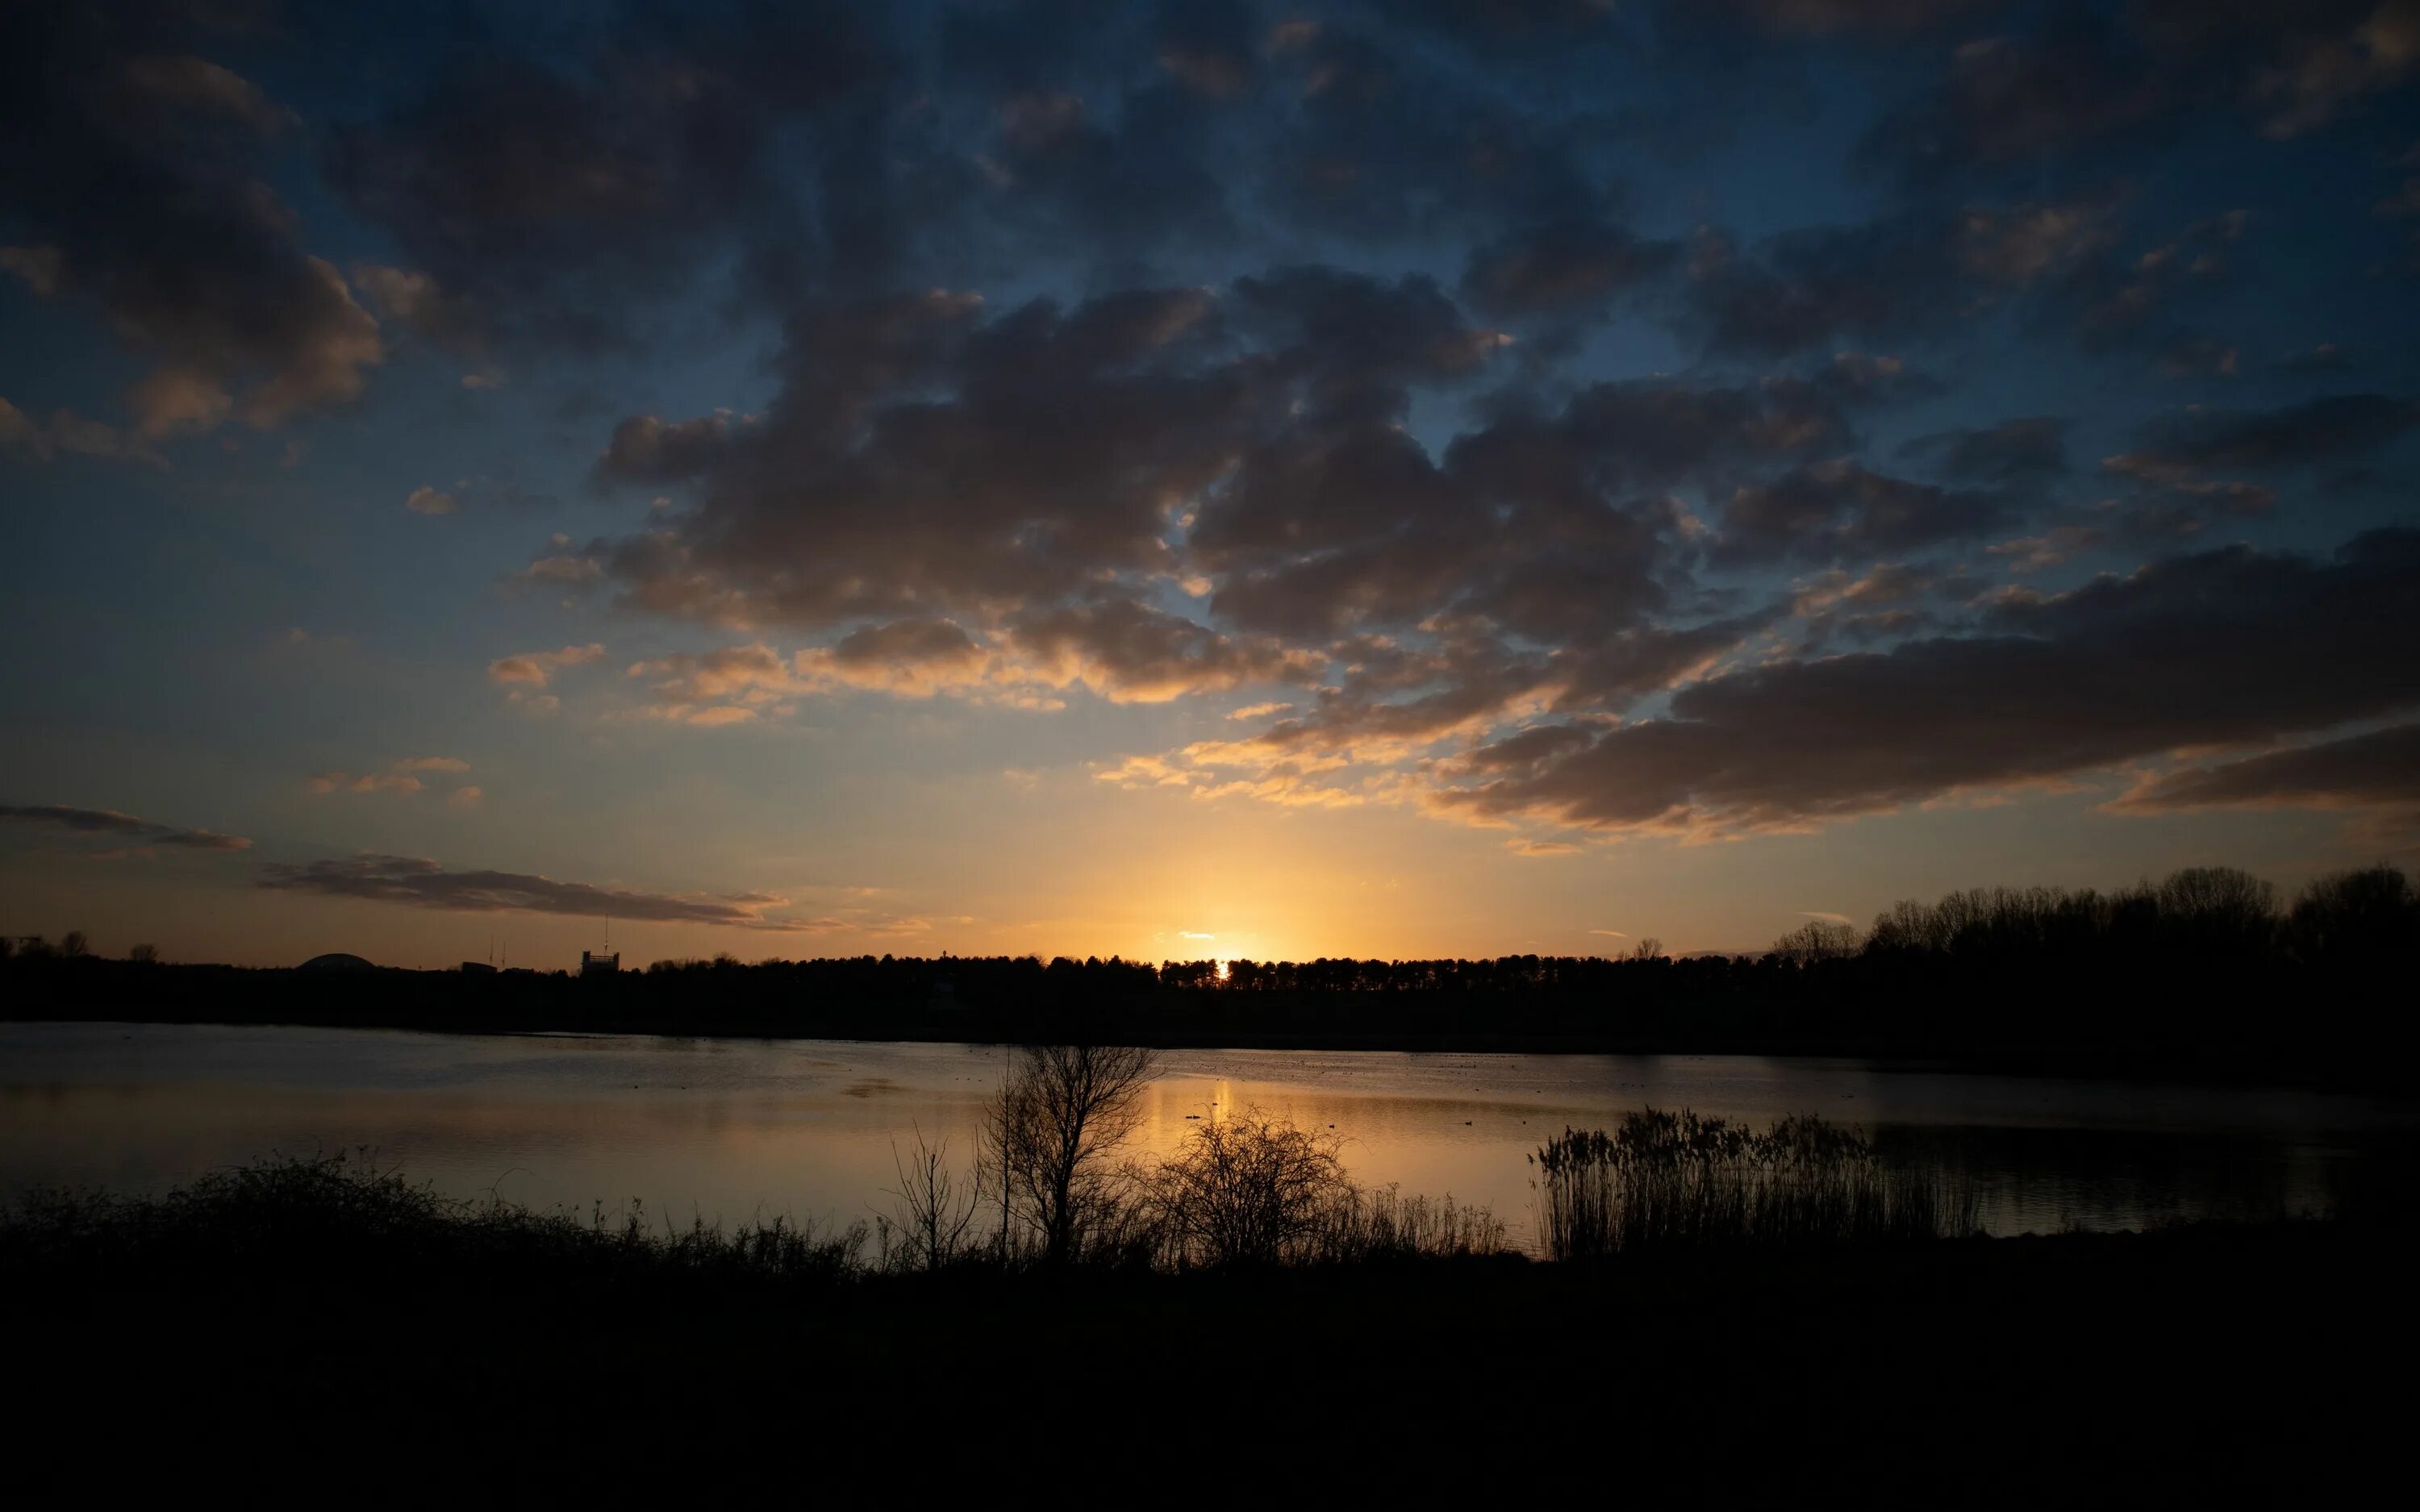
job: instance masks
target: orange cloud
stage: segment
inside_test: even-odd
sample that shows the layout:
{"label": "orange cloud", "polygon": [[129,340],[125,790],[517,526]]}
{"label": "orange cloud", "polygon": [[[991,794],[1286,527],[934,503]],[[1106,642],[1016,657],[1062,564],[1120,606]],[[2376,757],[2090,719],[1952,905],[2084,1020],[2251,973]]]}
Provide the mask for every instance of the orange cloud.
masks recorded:
{"label": "orange cloud", "polygon": [[553,672],[566,668],[600,661],[606,652],[603,644],[593,642],[584,646],[566,646],[552,652],[535,652],[505,656],[489,664],[489,672],[491,679],[500,684],[517,684],[541,687],[547,686]]}

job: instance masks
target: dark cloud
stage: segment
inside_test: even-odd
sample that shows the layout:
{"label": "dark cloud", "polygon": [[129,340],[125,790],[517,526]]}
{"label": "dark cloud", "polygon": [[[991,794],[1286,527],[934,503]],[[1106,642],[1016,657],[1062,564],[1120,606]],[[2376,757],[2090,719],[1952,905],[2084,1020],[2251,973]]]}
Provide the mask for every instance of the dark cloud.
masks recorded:
{"label": "dark cloud", "polygon": [[1264,681],[1309,681],[1325,661],[1287,648],[1270,638],[1232,638],[1187,618],[1126,599],[1065,608],[1018,618],[1010,627],[1011,643],[1037,664],[1047,680],[1060,684],[1081,679],[1109,696],[1129,702],[1159,702],[1185,694],[1219,690]]}
{"label": "dark cloud", "polygon": [[2241,548],[2158,562],[2124,579],[2104,578],[2066,595],[2006,599],[1969,636],[1916,640],[1885,652],[1775,664],[1702,680],[1673,694],[1670,717],[1611,728],[1582,748],[1525,773],[1442,788],[1429,799],[1440,810],[1474,817],[1532,816],[1587,827],[1756,828],[1799,825],[1931,799],[1959,791],[2055,779],[2190,746],[2270,740],[2414,706],[2420,691],[2420,532],[2378,531],[2355,539],[2328,563]]}
{"label": "dark cloud", "polygon": [[947,620],[904,620],[883,625],[860,626],[832,646],[832,658],[840,664],[861,666],[907,662],[919,664],[964,662],[979,655],[978,647],[962,626]]}
{"label": "dark cloud", "polygon": [[2123,459],[2133,471],[2195,472],[2210,470],[2268,471],[2335,461],[2376,450],[2400,438],[2420,422],[2420,403],[2372,393],[2332,395],[2268,410],[2193,409],[2156,418],[2138,428],[2133,448]]}
{"label": "dark cloud", "polygon": [[266,155],[288,119],[255,85],[188,48],[207,39],[164,10],[33,4],[11,6],[0,20],[0,191],[11,237],[23,239],[6,264],[41,296],[86,301],[104,314],[122,343],[156,366],[125,395],[140,433],[149,439],[210,430],[231,417],[259,428],[356,399],[386,353],[376,319],[357,303],[341,273],[298,242],[295,215],[265,183]]}
{"label": "dark cloud", "polygon": [[2406,84],[2420,62],[2420,8],[2402,0],[2308,0],[2288,6],[2208,4],[2205,0],[2142,0],[2125,7],[2062,7],[2037,25],[1977,38],[1959,46],[1945,78],[1920,97],[1883,116],[1867,136],[1861,156],[1919,188],[1982,180],[2091,179],[2108,174],[2113,160],[2139,147],[2164,143],[2205,121],[2283,139],[2325,127],[2365,98]]}
{"label": "dark cloud", "polygon": [[2223,376],[2234,373],[2239,356],[2234,346],[2198,331],[2195,321],[2211,317],[2212,302],[2230,282],[2234,244],[2243,238],[2249,216],[2239,209],[2203,220],[2145,251],[2121,253],[2114,244],[2102,247],[2066,275],[2040,314],[2045,323],[2071,328],[2081,347],[2092,352],[2141,347],[2158,351],[2162,367],[2175,376]]}
{"label": "dark cloud", "polygon": [[1563,45],[1603,39],[1616,27],[1616,8],[1601,0],[1373,0],[1376,12],[1389,20],[1429,29],[1463,46],[1477,48],[1524,48],[1542,44]]}
{"label": "dark cloud", "polygon": [[1990,487],[2021,487],[2060,475],[2069,470],[2065,440],[2067,422],[2056,417],[2038,416],[2009,420],[1989,428],[1968,428],[1931,434],[1907,442],[1900,455],[1924,463],[1946,481]]}
{"label": "dark cloud", "polygon": [[1717,352],[1759,356],[1787,355],[1839,339],[1886,342],[1937,332],[2054,281],[2082,265],[2109,240],[2109,205],[2097,196],[1942,213],[1930,211],[1892,214],[1862,225],[1810,228],[1775,236],[1744,252],[1721,234],[1704,234],[1691,253],[1680,319]]}
{"label": "dark cloud", "polygon": [[1607,142],[1628,134],[1628,123],[1603,115],[1598,101],[1555,90],[1549,98],[1514,99],[1468,69],[1429,57],[1402,36],[1325,23],[1283,31],[1269,68],[1273,86],[1292,91],[1295,102],[1268,145],[1260,198],[1296,224],[1363,241],[1466,236],[1569,216],[1603,216],[1614,208],[1619,186],[1592,159]]}
{"label": "dark cloud", "polygon": [[101,836],[135,847],[156,846],[213,852],[243,851],[253,845],[249,839],[206,830],[191,829],[151,822],[115,810],[80,809],[54,805],[37,806],[0,806],[0,820],[52,825],[80,834]]}
{"label": "dark cloud", "polygon": [[1918,183],[2039,167],[2043,162],[2164,128],[2198,84],[2164,66],[2159,48],[2116,18],[2077,8],[2035,34],[1984,37],[1961,46],[1942,85],[1921,99],[1883,116],[1865,141],[1863,155]]}
{"label": "dark cloud", "polygon": [[1395,395],[1413,383],[1453,381],[1476,373],[1501,342],[1496,334],[1473,328],[1434,281],[1421,274],[1390,281],[1325,267],[1292,267],[1236,280],[1232,297],[1239,323],[1261,336],[1277,355],[1281,371],[1300,374],[1312,387],[1312,397],[1330,409],[1359,408],[1367,395],[1376,394],[1382,408],[1400,405]]}
{"label": "dark cloud", "polygon": [[1480,311],[1499,317],[1515,318],[1595,313],[1617,296],[1641,286],[1677,265],[1681,249],[1673,242],[1642,240],[1626,229],[1604,221],[1562,220],[1517,232],[1480,247],[1471,254],[1461,283],[1462,296]]}
{"label": "dark cloud", "polygon": [[2273,808],[2409,808],[2420,811],[2420,724],[2407,724],[2348,737],[2166,774],[2146,781],[2110,805],[2120,811],[2155,812],[2218,807]]}
{"label": "dark cloud", "polygon": [[648,922],[699,924],[778,932],[807,931],[812,922],[765,918],[765,910],[787,901],[771,895],[673,896],[554,881],[544,876],[491,871],[448,872],[433,860],[365,853],[349,857],[298,864],[271,863],[264,868],[260,887],[463,912],[526,912]]}
{"label": "dark cloud", "polygon": [[711,470],[728,452],[732,432],[730,418],[721,414],[669,423],[652,415],[628,417],[617,424],[598,468],[609,478],[637,483],[662,484],[696,477]]}
{"label": "dark cloud", "polygon": [[1236,0],[1166,0],[1159,12],[1153,42],[1155,62],[1196,94],[1215,100],[1229,100],[1251,89],[1257,69],[1262,23],[1252,8]]}
{"label": "dark cloud", "polygon": [[685,11],[677,26],[643,16],[589,37],[579,51],[541,58],[481,38],[440,60],[423,89],[380,116],[336,131],[326,148],[326,174],[351,207],[396,239],[411,274],[431,280],[456,339],[492,334],[595,349],[630,345],[646,306],[686,288],[701,262],[737,241],[761,289],[805,275],[822,283],[878,263],[899,252],[890,216],[900,187],[883,178],[882,99],[900,67],[875,12],[835,1],[796,7],[710,6]]}
{"label": "dark cloud", "polygon": [[[1468,325],[1435,284],[1294,268],[1239,281],[1221,297],[1200,289],[1130,290],[1068,308],[1039,301],[985,322],[974,300],[941,294],[826,308],[792,321],[783,389],[758,424],[636,417],[621,423],[600,466],[607,476],[654,486],[694,479],[698,501],[652,533],[590,548],[638,605],[673,612],[814,625],[941,609],[995,616],[1071,597],[1111,574],[1176,572],[1179,507],[1233,473],[1192,532],[1205,568],[1250,573],[1276,532],[1295,532],[1288,552],[1351,545],[1410,509],[1437,470],[1396,425],[1414,388],[1473,377],[1500,343]],[[1300,538],[1301,519],[1316,515],[1318,538]]]}
{"label": "dark cloud", "polygon": [[2011,509],[1997,494],[1945,488],[1872,472],[1851,460],[1834,460],[1795,469],[1772,482],[1739,487],[1722,506],[1720,535],[1714,550],[1717,562],[1744,563],[1784,560],[1827,561],[1857,556],[1893,555],[1995,532],[2010,522]]}
{"label": "dark cloud", "polygon": [[1687,482],[1705,487],[1851,446],[1853,414],[1910,381],[1890,363],[1848,357],[1807,378],[1781,378],[1737,387],[1663,380],[1590,385],[1555,409],[1511,407],[1433,456],[1388,419],[1302,417],[1252,448],[1204,504],[1187,548],[1193,563],[1217,580],[1216,611],[1251,629],[1318,638],[1364,625],[1411,626],[1442,612],[1480,617],[1518,639],[1559,647],[1626,633],[1672,603],[1673,538],[1683,527],[1677,506],[1654,492]]}
{"label": "dark cloud", "polygon": [[1066,310],[1043,301],[978,326],[978,301],[947,293],[832,308],[793,322],[784,387],[759,424],[731,428],[722,443],[666,451],[652,443],[670,434],[710,437],[714,427],[677,431],[659,423],[625,423],[627,475],[654,484],[678,471],[695,479],[697,501],[656,532],[591,548],[634,604],[664,612],[812,625],[951,610],[989,613],[1068,595],[1110,572],[1164,570],[1170,563],[1168,503],[1195,495],[1223,469],[1249,414],[1275,398],[1204,356],[1210,301],[1197,289],[1124,294]]}
{"label": "dark cloud", "polygon": [[2006,8],[2009,0],[1671,0],[1665,24],[1745,23],[1761,36],[1791,39],[1856,37],[1895,39],[1921,33]]}

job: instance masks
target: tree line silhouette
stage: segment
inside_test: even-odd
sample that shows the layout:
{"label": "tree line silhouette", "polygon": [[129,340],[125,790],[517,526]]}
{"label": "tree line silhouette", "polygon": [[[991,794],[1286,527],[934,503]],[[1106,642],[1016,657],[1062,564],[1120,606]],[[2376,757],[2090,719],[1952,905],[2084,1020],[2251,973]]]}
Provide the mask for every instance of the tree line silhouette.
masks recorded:
{"label": "tree line silhouette", "polygon": [[1288,1046],[1939,1054],[2069,1051],[2167,1058],[2273,1061],[2283,1055],[2400,1048],[2412,1036],[2410,977],[2420,949],[2420,892],[2399,869],[2382,864],[2319,878],[2284,903],[2270,884],[2234,868],[2193,868],[2118,891],[1993,887],[1895,904],[1865,930],[1821,919],[1784,934],[1763,952],[1672,957],[1647,940],[1621,958],[1521,955],[1489,959],[1133,962],[1094,958],[865,956],[744,964],[725,955],[582,979],[566,973],[384,970],[333,973],[164,964],[144,947],[123,961],[99,957],[75,934],[59,943],[14,940],[0,957],[8,1017],[377,1025],[463,1029],[575,1029],[708,1034]]}

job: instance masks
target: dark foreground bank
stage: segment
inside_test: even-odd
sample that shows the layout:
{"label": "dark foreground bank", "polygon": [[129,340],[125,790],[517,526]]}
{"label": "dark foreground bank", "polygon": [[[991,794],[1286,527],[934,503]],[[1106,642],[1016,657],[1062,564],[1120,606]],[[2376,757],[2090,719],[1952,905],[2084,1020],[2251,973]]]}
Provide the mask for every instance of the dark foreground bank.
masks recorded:
{"label": "dark foreground bank", "polygon": [[2278,1504],[2340,1497],[2400,1465],[2412,1349],[2407,1227],[2366,1221],[1634,1258],[1592,1267],[1410,1254],[1268,1272],[869,1274],[832,1235],[640,1245],[520,1221],[420,1224],[400,1208],[330,1193],[179,1214],[160,1204],[20,1211],[0,1234],[20,1492],[112,1496],[240,1486],[246,1500],[502,1500],[531,1496],[938,1500],[1076,1504],[1394,1499],[1675,1504]]}

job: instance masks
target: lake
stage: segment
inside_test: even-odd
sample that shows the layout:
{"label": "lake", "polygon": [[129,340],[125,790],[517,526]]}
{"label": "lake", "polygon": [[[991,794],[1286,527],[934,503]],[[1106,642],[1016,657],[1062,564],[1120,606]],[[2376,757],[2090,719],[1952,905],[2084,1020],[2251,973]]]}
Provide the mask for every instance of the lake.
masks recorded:
{"label": "lake", "polygon": [[[0,1025],[0,1196],[41,1183],[154,1192],[230,1163],[361,1149],[452,1194],[614,1212],[632,1199],[676,1223],[786,1215],[844,1224],[889,1211],[894,1155],[921,1134],[967,1165],[986,1097],[999,1087],[1005,1052],[986,1045],[564,1035],[465,1035],[289,1027],[19,1023]],[[1200,1119],[1252,1108],[1342,1137],[1344,1160],[1357,1180],[1489,1206],[1525,1246],[1535,1226],[1527,1154],[1563,1126],[1607,1126],[1640,1106],[1683,1107],[1763,1123],[1801,1111],[1860,1126],[1887,1146],[1934,1145],[1976,1176],[1992,1232],[2138,1227],[2174,1217],[2319,1210],[2367,1140],[2420,1123],[2420,1103],[2345,1094],[1977,1074],[1841,1059],[1188,1050],[1166,1052],[1136,1156],[1171,1151]]]}

